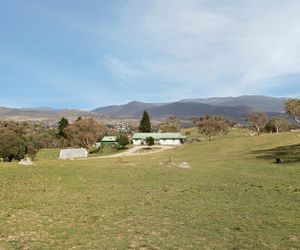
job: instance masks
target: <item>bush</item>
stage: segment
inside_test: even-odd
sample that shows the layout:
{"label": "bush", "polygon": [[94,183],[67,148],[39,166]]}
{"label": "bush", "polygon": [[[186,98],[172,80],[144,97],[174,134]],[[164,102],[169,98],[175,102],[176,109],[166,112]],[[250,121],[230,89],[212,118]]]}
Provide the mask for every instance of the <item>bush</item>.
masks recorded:
{"label": "bush", "polygon": [[206,117],[202,118],[198,124],[198,128],[200,133],[205,135],[209,137],[209,140],[211,140],[212,136],[224,134],[228,132],[228,123],[223,120],[216,117],[204,116]]}
{"label": "bush", "polygon": [[0,158],[3,158],[4,161],[7,161],[11,162],[13,160],[19,160],[23,159],[26,154],[27,149],[27,145],[25,139],[18,135],[18,134],[11,130],[6,130],[0,134]]}
{"label": "bush", "polygon": [[128,135],[123,134],[119,134],[117,137],[117,142],[122,149],[126,147],[125,146],[129,144],[129,140],[127,136]]}
{"label": "bush", "polygon": [[89,154],[95,154],[100,152],[101,151],[101,147],[93,147],[89,150]]}
{"label": "bush", "polygon": [[38,154],[38,149],[34,147],[34,145],[30,143],[27,143],[26,150],[26,155],[32,160],[36,160],[37,152]]}
{"label": "bush", "polygon": [[150,136],[151,137],[147,137],[146,139],[146,143],[150,148],[153,144],[154,146],[154,138]]}

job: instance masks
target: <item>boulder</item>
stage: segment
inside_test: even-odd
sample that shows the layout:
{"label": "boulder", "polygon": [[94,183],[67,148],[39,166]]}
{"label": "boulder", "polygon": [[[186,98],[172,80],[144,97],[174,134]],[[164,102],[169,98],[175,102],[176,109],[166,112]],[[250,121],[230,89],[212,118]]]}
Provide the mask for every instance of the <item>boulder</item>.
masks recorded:
{"label": "boulder", "polygon": [[191,165],[189,163],[185,162],[181,162],[178,166],[179,168],[190,169],[191,169]]}
{"label": "boulder", "polygon": [[30,160],[31,159],[27,157],[26,159],[23,159],[17,164],[25,166],[34,165],[34,163]]}

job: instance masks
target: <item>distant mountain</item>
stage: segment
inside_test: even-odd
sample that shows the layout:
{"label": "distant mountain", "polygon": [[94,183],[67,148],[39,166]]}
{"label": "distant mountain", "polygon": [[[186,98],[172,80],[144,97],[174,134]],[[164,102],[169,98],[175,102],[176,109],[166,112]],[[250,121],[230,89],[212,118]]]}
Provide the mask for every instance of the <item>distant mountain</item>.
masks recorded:
{"label": "distant mountain", "polygon": [[229,118],[233,120],[241,122],[245,117],[245,116],[254,111],[250,108],[245,106],[232,107],[228,107],[216,106],[207,104],[190,102],[183,103],[181,102],[172,103],[157,107],[153,107],[148,110],[150,116],[157,117],[166,117],[170,115],[175,115],[182,118],[189,118],[193,116],[213,115],[222,116]]}
{"label": "distant mountain", "polygon": [[152,118],[159,119],[167,117],[171,115],[175,115],[180,118],[184,118],[189,119],[193,116],[214,115],[223,116],[239,122],[244,122],[246,116],[251,112],[260,111],[266,112],[271,116],[284,116],[283,107],[284,98],[279,98],[263,96],[240,96],[238,97],[224,97],[189,99],[185,99],[177,102],[167,103],[146,103],[134,101],[123,105],[116,105],[101,107],[91,111],[87,111],[63,109],[54,109],[46,107],[34,108],[24,108],[18,109],[14,108],[0,107],[0,119],[5,120],[28,121],[34,121],[52,124],[57,122],[62,117],[66,117],[71,121],[80,116],[85,117],[93,117],[102,119],[109,119],[130,118],[139,119],[141,116],[143,111],[147,110]]}
{"label": "distant mountain", "polygon": [[140,116],[143,111],[146,110],[153,108],[164,106],[166,104],[148,103],[144,103],[135,101],[122,105],[116,105],[101,107],[91,111],[102,115],[103,115],[115,117],[135,117]]}
{"label": "distant mountain", "polygon": [[62,110],[63,109],[59,109],[48,107],[23,107],[25,108],[21,108],[19,109],[26,110],[30,110],[45,111],[55,111],[57,112]]}
{"label": "distant mountain", "polygon": [[231,97],[218,97],[208,98],[186,99],[179,101],[182,102],[188,102],[203,103],[213,105],[230,107],[245,106],[251,108],[255,111],[272,112],[284,112],[283,103],[286,99],[287,98],[280,98],[272,97],[257,95],[243,95],[245,96]]}
{"label": "distant mountain", "polygon": [[100,115],[99,114],[86,111],[66,109],[59,110],[48,108],[44,108],[40,109],[36,108],[19,108],[21,109],[14,108],[0,107],[0,119],[4,120],[27,121],[32,121],[49,123],[51,124],[55,122],[62,117],[65,117],[71,120],[73,120],[80,116],[85,117],[100,117]]}
{"label": "distant mountain", "polygon": [[277,115],[282,116],[283,111],[283,103],[286,98],[280,98],[263,96],[259,96],[223,97],[191,99],[185,99],[177,102],[169,103],[153,103],[131,102],[127,104],[102,107],[91,111],[96,113],[114,118],[128,117],[129,118],[139,118],[144,110],[147,110],[150,115],[155,118],[160,118],[175,115],[181,118],[188,118],[193,116],[212,115],[217,115],[227,117],[238,122],[242,122],[249,113],[256,112],[265,112],[272,116]]}
{"label": "distant mountain", "polygon": [[191,102],[178,102],[163,104],[153,104],[136,102],[132,102],[124,105],[110,106],[96,109],[91,112],[99,113],[104,116],[109,116],[114,118],[121,117],[135,118],[139,118],[144,110],[147,110],[150,116],[156,118],[162,118],[167,117],[171,115],[175,115],[181,118],[189,118],[193,116],[211,115],[215,115],[224,116],[232,119],[238,121],[244,120],[244,117],[249,113],[254,112],[251,108],[244,106],[232,107],[228,107],[216,106],[207,104]]}

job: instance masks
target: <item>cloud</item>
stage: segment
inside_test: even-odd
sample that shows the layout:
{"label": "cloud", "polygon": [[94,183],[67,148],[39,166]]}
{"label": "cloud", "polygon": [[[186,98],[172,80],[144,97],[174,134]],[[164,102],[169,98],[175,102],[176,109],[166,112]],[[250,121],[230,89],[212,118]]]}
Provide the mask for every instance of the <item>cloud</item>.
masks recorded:
{"label": "cloud", "polygon": [[145,74],[143,71],[136,68],[136,64],[135,66],[130,66],[128,62],[125,61],[118,58],[110,57],[112,56],[107,56],[104,61],[105,65],[116,75],[120,77],[121,79],[126,81],[128,80],[132,80],[142,78]]}
{"label": "cloud", "polygon": [[247,93],[261,93],[268,92],[276,86],[276,77],[300,73],[300,16],[297,11],[300,7],[300,2],[292,0],[282,1],[273,1],[269,0],[239,1],[234,0],[228,1],[168,0],[162,1],[130,0],[124,10],[121,19],[121,35],[124,41],[123,45],[133,52],[128,60],[120,62],[118,55],[110,55],[115,59],[110,64],[110,68],[114,74],[125,77],[134,81],[138,75],[139,81],[160,83],[160,81],[169,83],[169,86],[178,97],[185,95],[235,95]]}

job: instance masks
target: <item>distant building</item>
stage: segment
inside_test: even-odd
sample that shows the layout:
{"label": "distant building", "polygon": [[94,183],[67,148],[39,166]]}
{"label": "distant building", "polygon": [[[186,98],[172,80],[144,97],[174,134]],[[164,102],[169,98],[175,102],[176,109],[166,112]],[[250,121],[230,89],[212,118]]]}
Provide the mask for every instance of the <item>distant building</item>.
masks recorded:
{"label": "distant building", "polygon": [[64,149],[60,150],[60,154],[59,158],[62,159],[71,159],[80,158],[84,158],[88,157],[88,151],[84,148],[81,148],[77,149]]}
{"label": "distant building", "polygon": [[107,146],[111,146],[117,144],[117,137],[115,136],[104,136],[101,141],[101,146],[103,147]]}
{"label": "distant building", "polygon": [[145,141],[147,137],[153,137],[155,141],[155,144],[166,145],[179,145],[185,142],[186,136],[184,136],[180,133],[135,133],[132,138],[132,141],[134,145],[140,145],[145,144]]}

